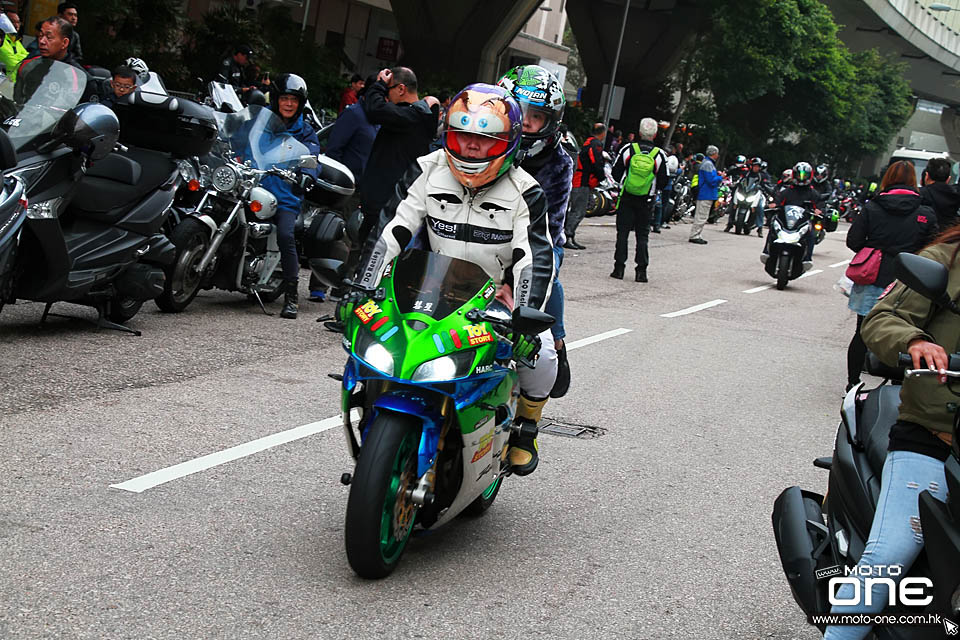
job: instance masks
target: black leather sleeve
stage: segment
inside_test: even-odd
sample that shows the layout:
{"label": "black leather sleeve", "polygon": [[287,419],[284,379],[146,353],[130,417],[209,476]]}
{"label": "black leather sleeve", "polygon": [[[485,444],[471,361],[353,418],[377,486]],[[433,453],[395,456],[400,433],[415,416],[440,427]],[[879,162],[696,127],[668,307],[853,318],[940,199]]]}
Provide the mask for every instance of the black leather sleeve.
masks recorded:
{"label": "black leather sleeve", "polygon": [[514,273],[514,294],[517,306],[524,305],[543,310],[548,298],[554,275],[554,253],[549,231],[546,196],[540,186],[534,186],[523,193],[523,198],[529,211],[529,224],[527,228],[527,243],[531,252],[532,263],[522,268],[519,273]]}

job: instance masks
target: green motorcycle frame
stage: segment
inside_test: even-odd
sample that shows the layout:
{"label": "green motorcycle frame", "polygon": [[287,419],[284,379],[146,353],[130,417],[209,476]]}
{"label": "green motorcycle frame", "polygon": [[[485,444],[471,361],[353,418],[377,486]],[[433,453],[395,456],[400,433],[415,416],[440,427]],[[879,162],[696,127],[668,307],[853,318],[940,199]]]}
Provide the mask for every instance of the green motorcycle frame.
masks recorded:
{"label": "green motorcycle frame", "polygon": [[[411,248],[387,265],[378,289],[354,294],[356,300],[344,325],[343,345],[349,356],[342,379],[343,425],[350,452],[357,462],[350,484],[345,527],[347,559],[358,576],[378,579],[391,573],[398,563],[415,523],[425,528],[442,525],[461,513],[480,515],[492,504],[509,469],[507,450],[520,388],[510,342],[498,338],[497,330],[536,334],[549,328],[553,318],[528,308],[498,315],[488,310],[497,293],[494,281],[475,263]],[[355,426],[351,417],[360,414]]]}

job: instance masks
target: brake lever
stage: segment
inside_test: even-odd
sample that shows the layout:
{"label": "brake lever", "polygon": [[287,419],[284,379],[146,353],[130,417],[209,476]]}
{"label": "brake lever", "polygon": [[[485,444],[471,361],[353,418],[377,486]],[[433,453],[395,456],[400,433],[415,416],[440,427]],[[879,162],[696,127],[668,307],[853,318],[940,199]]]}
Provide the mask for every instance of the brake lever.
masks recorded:
{"label": "brake lever", "polygon": [[386,299],[386,295],[385,291],[382,287],[376,288],[370,288],[356,283],[351,279],[343,279],[342,284],[347,287],[368,295],[375,301],[379,302]]}

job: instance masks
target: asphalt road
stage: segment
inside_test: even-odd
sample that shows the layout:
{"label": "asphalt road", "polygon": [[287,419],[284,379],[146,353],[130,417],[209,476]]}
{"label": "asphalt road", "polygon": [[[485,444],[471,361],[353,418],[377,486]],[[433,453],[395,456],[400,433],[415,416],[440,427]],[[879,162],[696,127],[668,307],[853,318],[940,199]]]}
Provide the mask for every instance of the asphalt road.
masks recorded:
{"label": "asphalt road", "polygon": [[[83,321],[56,317],[40,328],[41,304],[7,306],[0,323],[0,638],[698,638],[818,638],[793,601],[778,561],[770,521],[773,499],[793,483],[821,491],[827,479],[810,461],[831,452],[845,376],[845,352],[855,321],[834,285],[851,255],[843,244],[844,226],[816,249],[814,272],[783,290],[748,291],[772,282],[758,263],[761,239],[724,234],[708,226],[706,247],[687,244],[687,224],[652,236],[649,284],[612,280],[613,218],[588,219],[577,236],[589,249],[567,254],[563,269],[569,342],[622,328],[630,331],[570,351],[574,383],[568,397],[548,403],[545,416],[607,429],[603,437],[585,440],[542,435],[540,469],[528,478],[510,478],[484,518],[459,520],[412,540],[400,568],[386,581],[368,582],[355,578],[345,560],[342,531],[347,494],[338,477],[353,468],[339,429],[324,430],[136,492],[110,486],[309,423],[316,432],[338,411],[338,384],[326,376],[343,368],[340,340],[314,321],[334,305],[303,302],[297,322],[268,317],[235,293],[205,292],[185,314],[163,315],[150,303],[131,323],[143,337],[97,330]],[[91,310],[60,304],[60,313],[93,318]],[[714,301],[700,312],[663,316]]]}

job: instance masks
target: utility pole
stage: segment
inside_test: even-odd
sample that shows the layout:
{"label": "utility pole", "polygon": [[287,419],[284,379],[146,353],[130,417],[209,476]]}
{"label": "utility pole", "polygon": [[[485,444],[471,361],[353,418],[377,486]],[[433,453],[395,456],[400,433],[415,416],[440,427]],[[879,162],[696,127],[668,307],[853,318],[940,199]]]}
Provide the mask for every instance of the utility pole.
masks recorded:
{"label": "utility pole", "polygon": [[631,0],[624,0],[625,3],[620,33],[610,80],[608,86],[607,98],[604,113],[604,130],[608,130],[613,101],[614,85],[622,46]]}

